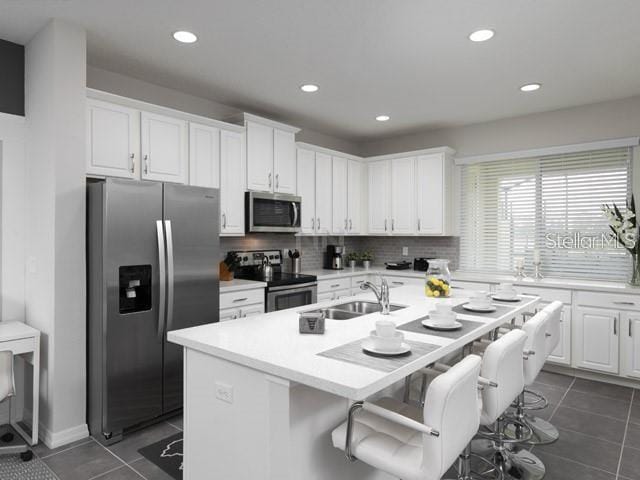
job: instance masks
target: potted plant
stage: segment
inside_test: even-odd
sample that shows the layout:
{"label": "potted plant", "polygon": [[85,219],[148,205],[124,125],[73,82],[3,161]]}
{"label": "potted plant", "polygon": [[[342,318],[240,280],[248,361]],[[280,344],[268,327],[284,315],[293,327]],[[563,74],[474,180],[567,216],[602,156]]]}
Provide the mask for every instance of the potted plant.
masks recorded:
{"label": "potted plant", "polygon": [[364,251],[360,256],[363,266],[365,269],[369,269],[371,267],[371,263],[373,259],[373,254],[369,251]]}
{"label": "potted plant", "polygon": [[233,252],[228,252],[224,260],[220,262],[219,271],[220,281],[229,281],[233,280],[234,276],[234,272],[241,263],[241,258],[237,253]]}
{"label": "potted plant", "polygon": [[358,262],[360,258],[358,254],[356,252],[352,252],[347,254],[346,259],[350,268],[353,269],[356,267],[356,263]]}
{"label": "potted plant", "polygon": [[627,201],[625,211],[621,211],[615,203],[610,207],[606,204],[602,206],[603,212],[609,223],[610,228],[617,240],[629,253],[632,260],[632,271],[631,278],[628,283],[633,286],[640,286],[640,246],[638,226],[636,218],[634,197],[632,194],[629,201]]}

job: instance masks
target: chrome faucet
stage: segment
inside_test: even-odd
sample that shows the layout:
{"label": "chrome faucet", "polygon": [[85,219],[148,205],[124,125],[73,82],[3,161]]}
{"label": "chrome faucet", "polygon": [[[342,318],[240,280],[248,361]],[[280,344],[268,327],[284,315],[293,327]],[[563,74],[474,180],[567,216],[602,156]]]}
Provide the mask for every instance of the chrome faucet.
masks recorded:
{"label": "chrome faucet", "polygon": [[390,311],[389,288],[386,278],[381,277],[381,284],[380,288],[376,287],[372,282],[366,281],[360,285],[361,290],[371,289],[375,295],[382,309],[381,315],[389,315]]}

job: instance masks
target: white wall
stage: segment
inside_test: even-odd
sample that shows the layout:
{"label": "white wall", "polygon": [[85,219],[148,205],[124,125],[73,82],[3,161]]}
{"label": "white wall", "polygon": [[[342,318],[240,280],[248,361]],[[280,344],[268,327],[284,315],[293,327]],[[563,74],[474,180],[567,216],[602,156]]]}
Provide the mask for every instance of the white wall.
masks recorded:
{"label": "white wall", "polygon": [[84,30],[53,19],[26,46],[25,70],[26,116],[26,172],[25,197],[27,202],[26,249],[27,265],[26,286],[27,322],[42,331],[41,410],[40,421],[45,442],[52,448],[87,435],[85,408],[86,401],[85,226],[85,132],[86,38]]}
{"label": "white wall", "polygon": [[[237,108],[219,103],[212,100],[191,95],[187,93],[161,86],[138,79],[92,66],[88,66],[87,71],[87,86],[99,90],[179,110],[220,120],[223,120],[241,111]],[[298,141],[305,142],[323,147],[357,155],[360,149],[358,144],[343,139],[305,128],[304,125],[298,125],[294,121],[293,125],[303,129],[295,136]],[[276,118],[274,120],[288,123],[288,119]],[[249,112],[260,114],[262,112]]]}
{"label": "white wall", "polygon": [[361,144],[361,154],[368,156],[413,150],[446,145],[455,149],[458,156],[464,156],[506,152],[549,146],[570,144],[640,135],[640,96],[630,98],[500,120],[464,126],[421,132]]}

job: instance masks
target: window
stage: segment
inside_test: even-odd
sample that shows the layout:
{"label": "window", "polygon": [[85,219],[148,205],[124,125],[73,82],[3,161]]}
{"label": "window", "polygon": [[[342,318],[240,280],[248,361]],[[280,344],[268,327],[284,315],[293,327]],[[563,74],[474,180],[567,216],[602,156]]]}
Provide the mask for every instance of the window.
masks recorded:
{"label": "window", "polygon": [[460,268],[467,271],[507,273],[514,271],[514,257],[524,256],[530,272],[534,249],[541,251],[542,274],[551,277],[619,280],[627,280],[631,265],[625,250],[618,247],[610,238],[608,224],[601,211],[601,205],[615,203],[619,206],[624,205],[631,188],[630,183],[631,148],[627,147],[522,159],[494,161],[462,165],[461,191]]}

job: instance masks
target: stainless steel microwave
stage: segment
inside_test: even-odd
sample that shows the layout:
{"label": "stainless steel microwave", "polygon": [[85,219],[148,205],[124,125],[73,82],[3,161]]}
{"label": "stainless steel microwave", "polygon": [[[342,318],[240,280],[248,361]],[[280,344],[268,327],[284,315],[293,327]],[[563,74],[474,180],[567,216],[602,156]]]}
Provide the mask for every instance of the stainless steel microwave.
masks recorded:
{"label": "stainless steel microwave", "polygon": [[299,232],[301,224],[300,214],[301,202],[301,197],[287,194],[258,192],[245,192],[246,216],[246,228],[247,232],[278,232],[282,233],[291,232]]}

